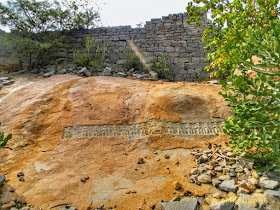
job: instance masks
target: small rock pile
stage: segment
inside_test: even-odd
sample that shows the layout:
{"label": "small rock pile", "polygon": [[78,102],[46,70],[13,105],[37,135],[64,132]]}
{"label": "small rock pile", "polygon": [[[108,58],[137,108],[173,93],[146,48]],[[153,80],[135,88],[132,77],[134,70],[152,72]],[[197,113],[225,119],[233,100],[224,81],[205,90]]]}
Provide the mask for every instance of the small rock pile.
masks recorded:
{"label": "small rock pile", "polygon": [[27,205],[27,204],[22,197],[16,194],[16,190],[12,187],[5,184],[3,183],[8,182],[8,181],[5,176],[1,175],[0,176],[0,209],[3,210],[9,210],[7,209],[14,210],[19,210],[17,209],[24,210],[40,210],[40,208],[31,206],[32,205]]}
{"label": "small rock pile", "polygon": [[189,175],[190,181],[198,185],[205,184],[209,184],[213,185],[211,192],[204,197],[191,198],[182,195],[182,196],[169,202],[162,203],[162,207],[164,210],[173,209],[197,209],[203,206],[210,206],[210,210],[251,209],[274,209],[272,210],[280,209],[280,174],[275,172],[257,172],[254,168],[254,161],[245,159],[245,152],[235,156],[232,149],[228,147],[222,147],[214,144],[209,146],[210,149],[202,150],[193,150],[191,154],[194,156],[196,164],[191,170]]}
{"label": "small rock pile", "polygon": [[0,76],[0,89],[4,87],[5,86],[10,85],[14,83],[13,79],[12,81],[10,77],[6,77]]}
{"label": "small rock pile", "polygon": [[104,68],[104,70],[96,72],[96,71],[89,69],[85,67],[78,67],[77,65],[73,64],[66,64],[68,65],[63,65],[59,66],[51,65],[37,69],[32,70],[32,73],[39,74],[44,77],[48,77],[52,76],[56,74],[70,74],[87,77],[94,76],[103,76],[126,77],[134,79],[149,80],[158,80],[158,74],[155,72],[151,71],[150,73],[140,72],[135,71],[133,68],[128,71],[126,71],[114,70],[109,67]]}

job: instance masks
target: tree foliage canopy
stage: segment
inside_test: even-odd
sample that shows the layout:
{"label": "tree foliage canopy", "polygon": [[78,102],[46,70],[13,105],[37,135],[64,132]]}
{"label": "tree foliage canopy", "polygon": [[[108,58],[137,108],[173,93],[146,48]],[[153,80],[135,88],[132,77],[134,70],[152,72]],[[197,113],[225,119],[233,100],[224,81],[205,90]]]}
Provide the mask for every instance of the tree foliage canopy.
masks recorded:
{"label": "tree foliage canopy", "polygon": [[[211,63],[205,70],[214,70],[213,76],[223,76],[233,71],[236,63],[236,61],[231,55],[232,51],[239,48],[247,42],[244,39],[248,26],[252,27],[252,30],[269,26],[270,21],[274,21],[279,20],[280,9],[278,0],[203,0],[194,0],[188,4],[187,11],[190,18],[187,22],[195,21],[197,25],[201,25],[202,21],[201,17],[207,12],[212,17],[212,25],[208,26],[204,32],[202,40],[207,43],[205,49],[210,52],[207,56],[211,59]],[[248,54],[248,59],[252,56]]]}
{"label": "tree foliage canopy", "polygon": [[33,0],[8,0],[6,4],[0,3],[0,21],[1,25],[8,26],[10,29],[15,30],[34,32],[41,32],[51,30],[57,30],[70,29],[77,28],[79,24],[89,28],[95,27],[99,20],[99,12],[92,7],[90,7],[88,1],[82,1],[78,2],[74,0],[66,0],[62,1],[63,6],[56,0],[52,1],[46,0],[41,1]]}

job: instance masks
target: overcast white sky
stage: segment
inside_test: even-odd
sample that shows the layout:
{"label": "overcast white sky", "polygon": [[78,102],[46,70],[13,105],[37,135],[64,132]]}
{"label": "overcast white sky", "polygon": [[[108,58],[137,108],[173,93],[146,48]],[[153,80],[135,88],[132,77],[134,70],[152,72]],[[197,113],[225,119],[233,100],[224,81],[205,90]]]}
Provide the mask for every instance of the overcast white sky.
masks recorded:
{"label": "overcast white sky", "polygon": [[[89,2],[94,2],[99,1],[99,5],[101,9],[100,14],[101,12],[101,22],[103,26],[111,26],[128,25],[132,25],[133,28],[139,23],[148,21],[153,18],[159,18],[163,16],[167,16],[169,14],[174,14],[178,13],[185,12],[188,0],[89,0]],[[0,2],[4,2],[6,0],[0,0]]]}
{"label": "overcast white sky", "polygon": [[188,0],[103,0],[104,4],[100,4],[102,9],[101,12],[101,19],[104,26],[131,25],[134,27],[139,23],[148,21],[153,18],[159,18],[163,16],[167,16],[169,14],[174,14],[184,12],[186,12],[186,8]]}

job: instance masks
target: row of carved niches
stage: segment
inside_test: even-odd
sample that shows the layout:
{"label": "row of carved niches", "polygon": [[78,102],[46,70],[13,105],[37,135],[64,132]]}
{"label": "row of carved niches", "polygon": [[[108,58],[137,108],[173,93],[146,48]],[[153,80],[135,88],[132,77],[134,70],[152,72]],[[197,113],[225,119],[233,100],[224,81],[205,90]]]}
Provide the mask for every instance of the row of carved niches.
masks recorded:
{"label": "row of carved niches", "polygon": [[80,125],[72,127],[65,127],[62,137],[65,140],[73,138],[80,138],[103,137],[121,136],[128,137],[134,139],[145,137],[152,135],[159,134],[169,134],[175,137],[192,138],[192,135],[212,135],[224,132],[223,131],[223,122],[221,121],[210,122],[190,123],[177,123],[161,121],[153,119],[147,122],[138,124],[124,125]]}

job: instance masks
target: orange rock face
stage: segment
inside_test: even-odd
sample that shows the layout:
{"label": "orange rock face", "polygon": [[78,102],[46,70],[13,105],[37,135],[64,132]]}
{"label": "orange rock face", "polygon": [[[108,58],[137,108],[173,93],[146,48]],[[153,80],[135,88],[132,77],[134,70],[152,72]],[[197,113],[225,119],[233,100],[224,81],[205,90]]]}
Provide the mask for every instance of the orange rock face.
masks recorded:
{"label": "orange rock face", "polygon": [[[46,209],[64,203],[68,203],[81,209],[85,209],[90,206],[97,207],[103,204],[107,207],[114,207],[118,209],[148,209],[153,205],[162,200],[167,201],[184,191],[190,191],[195,195],[203,196],[211,186],[204,184],[200,186],[189,183],[188,175],[194,163],[190,153],[190,148],[197,148],[206,147],[205,141],[219,142],[226,138],[220,131],[219,122],[228,116],[229,112],[223,100],[218,94],[221,86],[179,82],[175,83],[143,82],[121,78],[99,77],[80,78],[75,76],[63,75],[40,80],[23,85],[13,89],[0,99],[0,113],[2,124],[1,130],[13,134],[13,138],[4,149],[0,150],[0,174],[5,175],[10,181],[6,183],[16,189],[16,193],[23,196],[28,203]],[[17,176],[18,172],[24,172],[24,182],[19,181]],[[173,182],[178,182],[183,186],[179,189],[175,190]]]}

